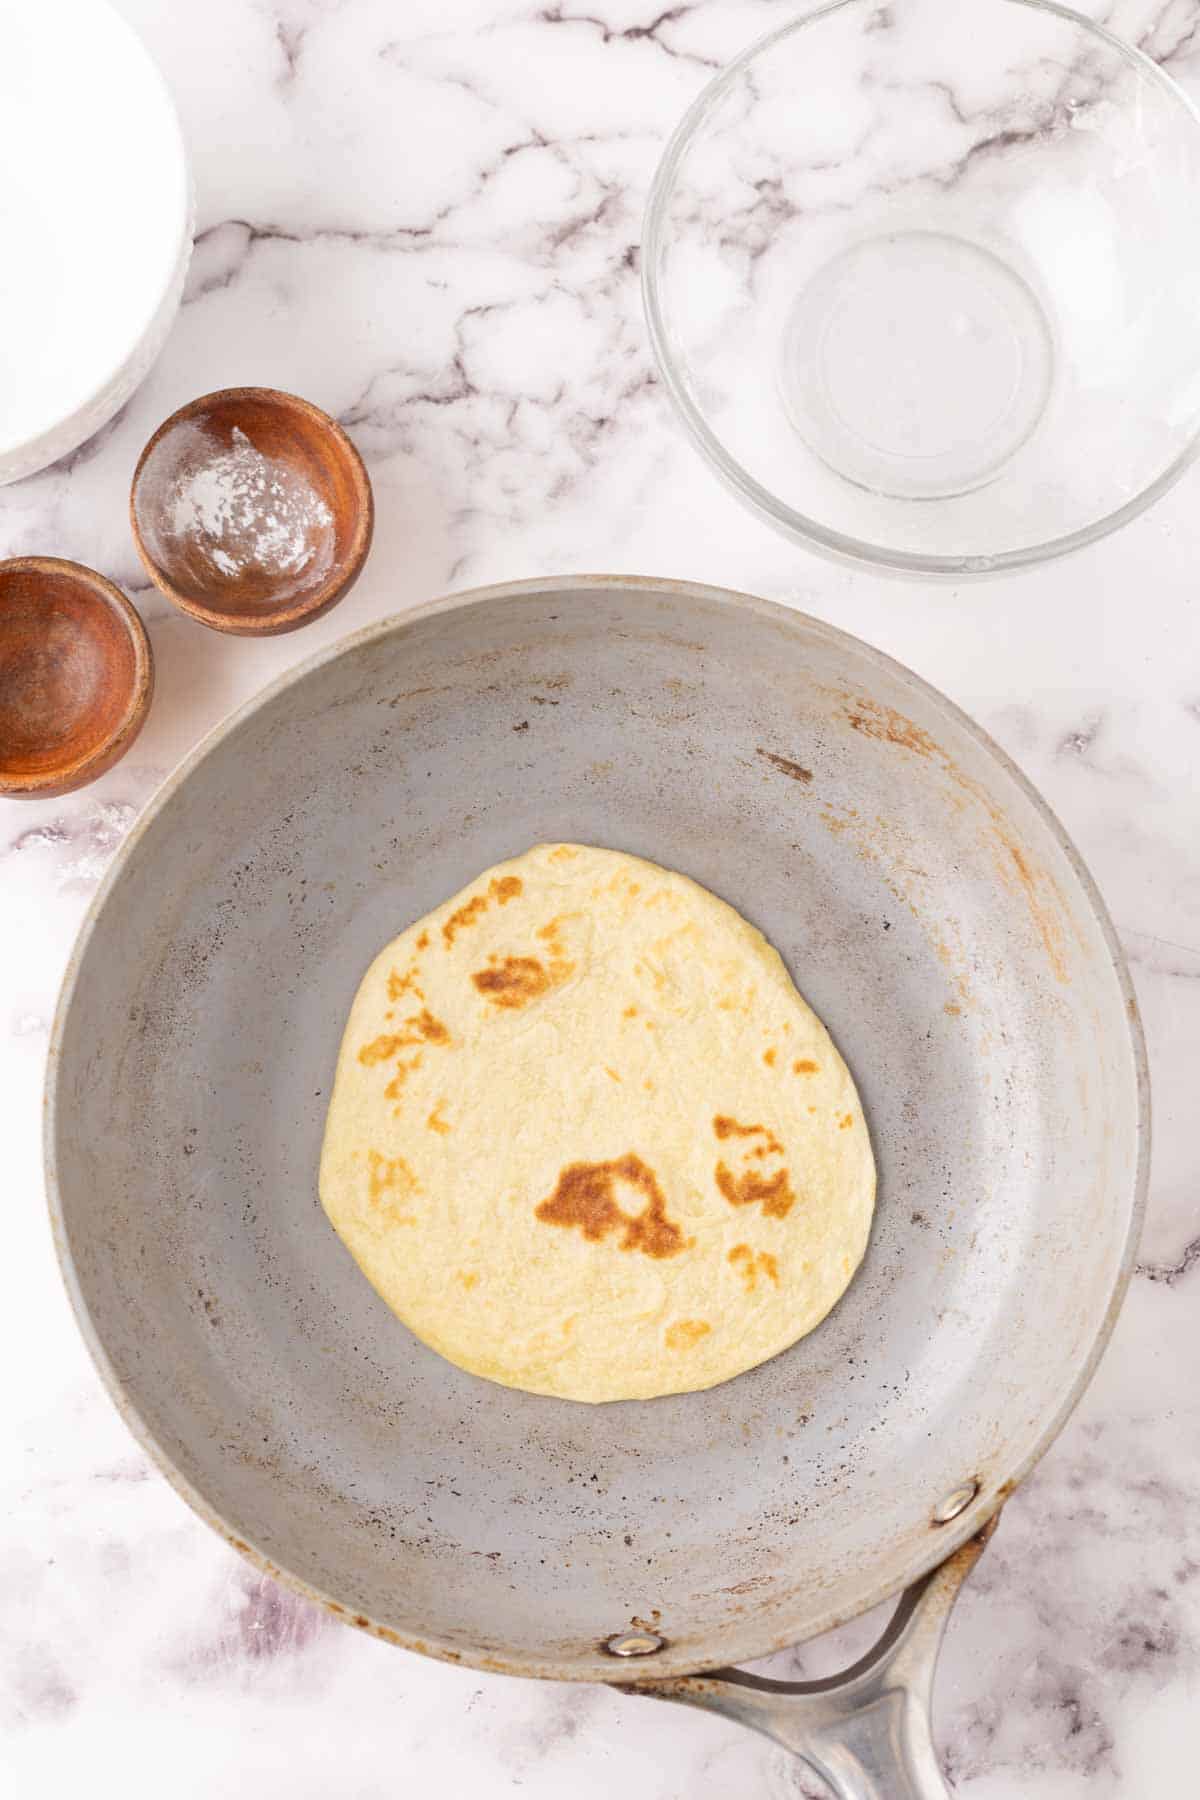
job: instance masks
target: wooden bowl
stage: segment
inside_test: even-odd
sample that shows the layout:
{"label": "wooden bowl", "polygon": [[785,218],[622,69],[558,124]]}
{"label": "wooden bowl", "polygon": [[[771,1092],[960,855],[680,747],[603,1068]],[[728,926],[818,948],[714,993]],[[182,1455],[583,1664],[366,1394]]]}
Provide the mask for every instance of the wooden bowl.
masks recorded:
{"label": "wooden bowl", "polygon": [[137,549],[152,580],[172,602],[201,623],[228,633],[261,637],[297,629],[334,606],[349,590],[363,567],[372,539],[374,509],[371,485],[359,454],[336,422],[309,402],[280,390],[235,387],[199,397],[169,417],[149,440],[137,464],[131,490],[131,521]]}
{"label": "wooden bowl", "polygon": [[111,582],[80,564],[55,558],[27,557],[0,562],[0,795],[34,798],[56,796],[82,787],[113,765],[133,743],[148,711],[153,689],[153,662],[150,644],[137,611]]}

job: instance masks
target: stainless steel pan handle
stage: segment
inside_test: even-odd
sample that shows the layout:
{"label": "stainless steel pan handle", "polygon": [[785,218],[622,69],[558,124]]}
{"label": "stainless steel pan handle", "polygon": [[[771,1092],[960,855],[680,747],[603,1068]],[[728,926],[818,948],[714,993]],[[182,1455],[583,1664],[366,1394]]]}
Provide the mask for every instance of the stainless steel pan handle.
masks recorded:
{"label": "stainless steel pan handle", "polygon": [[931,1740],[930,1709],[934,1672],[943,1633],[957,1594],[982,1552],[996,1524],[995,1518],[936,1570],[906,1591],[879,1642],[863,1659],[837,1676],[810,1682],[776,1682],[730,1669],[631,1687],[627,1691],[711,1710],[761,1733],[793,1752],[828,1783],[837,1800],[949,1800]]}

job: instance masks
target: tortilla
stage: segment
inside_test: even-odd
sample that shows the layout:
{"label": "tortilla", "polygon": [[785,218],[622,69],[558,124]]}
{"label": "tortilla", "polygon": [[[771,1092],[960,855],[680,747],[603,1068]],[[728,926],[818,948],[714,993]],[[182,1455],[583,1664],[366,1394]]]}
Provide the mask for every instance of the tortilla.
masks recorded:
{"label": "tortilla", "polygon": [[777,951],[731,907],[689,879],[618,851],[562,843],[540,846],[494,868],[396,937],[369,967],[353,1003],[340,1053],[321,1158],[320,1197],[332,1225],[378,1294],[420,1339],[461,1368],[511,1387],[590,1403],[709,1388],[767,1360],[815,1328],[846,1289],[867,1247],[876,1178],[866,1123],[854,1083],[827,1032],[796,990]]}

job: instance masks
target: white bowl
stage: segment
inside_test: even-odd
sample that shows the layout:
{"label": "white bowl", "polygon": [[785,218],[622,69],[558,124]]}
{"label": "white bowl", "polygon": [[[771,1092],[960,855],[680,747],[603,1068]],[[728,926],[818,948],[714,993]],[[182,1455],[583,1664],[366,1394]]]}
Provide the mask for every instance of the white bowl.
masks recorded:
{"label": "white bowl", "polygon": [[32,4],[0,6],[0,225],[3,231],[3,270],[0,274],[0,486],[31,474],[72,451],[107,423],[132,394],[161,350],[179,303],[191,248],[190,185],[183,137],[168,89],[138,37],[105,0],[35,0]]}

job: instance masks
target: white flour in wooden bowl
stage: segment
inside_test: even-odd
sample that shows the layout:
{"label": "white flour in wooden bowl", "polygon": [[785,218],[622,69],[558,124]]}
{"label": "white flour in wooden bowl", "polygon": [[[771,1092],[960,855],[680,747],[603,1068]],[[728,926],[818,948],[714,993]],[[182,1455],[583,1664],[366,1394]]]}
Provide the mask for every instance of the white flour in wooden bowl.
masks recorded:
{"label": "white flour in wooden bowl", "polygon": [[219,578],[240,583],[258,578],[278,597],[290,588],[298,592],[320,584],[332,565],[335,549],[334,514],[311,482],[293,465],[260,452],[239,426],[224,445],[202,426],[185,420],[168,433],[149,458],[138,483],[138,522],[150,553],[167,572],[187,570],[194,580]]}

